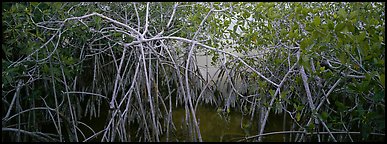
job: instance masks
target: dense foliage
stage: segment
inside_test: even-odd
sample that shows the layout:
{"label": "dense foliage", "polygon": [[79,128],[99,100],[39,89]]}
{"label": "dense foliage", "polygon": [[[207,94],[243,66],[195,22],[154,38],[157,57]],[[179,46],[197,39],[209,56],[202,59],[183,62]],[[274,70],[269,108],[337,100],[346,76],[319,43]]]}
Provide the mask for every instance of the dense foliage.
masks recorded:
{"label": "dense foliage", "polygon": [[[276,134],[264,129],[270,115],[284,115],[290,117],[291,125],[287,125],[283,132],[290,136],[287,141],[385,141],[385,3],[241,3],[84,3],[19,2],[21,3],[2,3],[2,141],[165,141],[160,138],[166,136],[166,141],[175,141],[171,137],[175,130],[172,119],[175,106],[179,105],[185,108],[186,113],[187,141],[203,141],[196,116],[196,106],[201,103],[209,103],[218,108],[218,112],[227,115],[232,110],[258,119],[258,135],[241,138],[241,140],[262,141],[265,134]],[[205,78],[197,64],[196,57],[201,52],[211,57],[211,65],[219,68],[214,79]],[[84,122],[88,119],[97,118],[106,120],[101,130],[97,130],[92,124]],[[46,128],[54,127],[53,131]]]}

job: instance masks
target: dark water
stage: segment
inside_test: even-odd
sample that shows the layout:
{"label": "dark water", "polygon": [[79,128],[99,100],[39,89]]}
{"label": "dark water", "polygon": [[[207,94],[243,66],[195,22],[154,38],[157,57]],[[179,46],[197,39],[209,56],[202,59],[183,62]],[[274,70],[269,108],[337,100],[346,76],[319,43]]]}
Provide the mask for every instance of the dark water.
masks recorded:
{"label": "dark water", "polygon": [[[259,117],[257,117],[258,113],[256,113],[254,119],[250,122],[250,115],[243,115],[240,112],[231,110],[229,114],[226,114],[219,111],[215,107],[204,105],[199,105],[196,114],[199,124],[201,134],[203,141],[210,142],[224,142],[237,141],[249,136],[258,135],[258,123]],[[188,130],[185,126],[185,110],[182,106],[177,108],[173,108],[173,120],[176,130],[177,131],[170,132],[168,141],[181,142],[186,141],[190,141]],[[276,115],[272,114],[269,118],[265,128],[265,132],[279,131],[283,131],[283,115]],[[103,129],[106,121],[106,116],[103,115],[109,113],[106,111],[104,111],[99,118],[93,118],[85,117],[81,120],[93,128],[97,132]],[[279,142],[283,141],[283,135],[273,135],[264,137],[263,141],[275,141]],[[92,136],[92,131],[83,129],[86,136]],[[95,139],[91,140],[96,142],[101,140],[102,134]],[[166,141],[166,134],[161,136],[160,141]],[[130,132],[135,136],[136,129]],[[132,141],[136,141],[133,138],[132,136]]]}
{"label": "dark water", "polygon": [[[199,124],[201,134],[203,141],[215,142],[230,141],[235,141],[244,137],[245,136],[249,136],[257,133],[252,131],[257,127],[256,121],[249,127],[248,125],[251,117],[245,116],[242,119],[242,115],[234,112],[231,112],[227,115],[217,111],[217,109],[209,106],[199,106],[196,114]],[[175,108],[173,111],[173,121],[175,125],[177,130],[175,134],[170,135],[169,141],[190,141],[188,137],[188,130],[184,127],[185,123],[185,108]],[[161,139],[165,141],[165,136]]]}
{"label": "dark water", "polygon": [[[250,124],[250,120],[251,117],[247,115],[243,115],[239,112],[231,110],[228,115],[224,115],[215,108],[210,106],[199,106],[196,114],[199,124],[201,134],[203,141],[212,142],[222,142],[237,141],[249,136],[258,135],[258,122],[259,118],[255,116]],[[176,134],[170,134],[169,141],[189,141],[187,128],[184,127],[185,121],[185,108],[175,108],[173,111],[173,121],[175,125],[177,130]],[[265,130],[268,131],[283,131],[283,115],[274,115],[270,117]],[[263,141],[283,141],[283,135],[273,135],[271,136],[264,137]],[[166,139],[164,135],[161,140],[165,141]],[[254,115],[258,115],[257,113]]]}
{"label": "dark water", "polygon": [[[215,107],[206,105],[199,105],[196,113],[202,138],[204,142],[233,142],[244,139],[246,137],[257,135],[259,130],[258,128],[259,114],[258,111],[250,124],[250,115],[242,115],[242,112],[231,110],[229,114],[225,114],[221,112]],[[177,142],[183,142],[192,141],[189,135],[188,129],[185,125],[185,116],[186,116],[184,107],[173,107],[173,120],[176,130],[171,128],[170,131],[168,141]],[[283,127],[284,117],[283,113],[281,114],[277,114],[271,113],[267,121],[265,131],[264,133],[284,131]],[[95,118],[84,117],[81,121],[89,125],[97,132],[104,129],[108,113],[108,109],[101,112],[101,117]],[[262,137],[264,142],[280,142],[289,141],[289,134],[275,134]],[[137,127],[135,123],[131,123],[131,141],[136,141],[135,136],[137,131]],[[285,124],[285,131],[290,130],[292,120],[286,114]],[[93,134],[90,130],[85,127],[80,126],[81,129],[87,137]],[[373,141],[384,141],[384,136],[371,136]],[[95,139],[90,140],[93,142],[101,141],[102,134]],[[354,141],[361,141],[359,135],[353,135]],[[160,141],[166,142],[166,135],[165,133],[161,136]],[[55,128],[53,126],[47,129],[52,129],[54,133]],[[78,135],[79,138],[83,140],[82,136]],[[307,141],[318,141],[314,139]],[[293,139],[294,141],[295,134],[293,134]],[[328,138],[328,135],[324,136]]]}

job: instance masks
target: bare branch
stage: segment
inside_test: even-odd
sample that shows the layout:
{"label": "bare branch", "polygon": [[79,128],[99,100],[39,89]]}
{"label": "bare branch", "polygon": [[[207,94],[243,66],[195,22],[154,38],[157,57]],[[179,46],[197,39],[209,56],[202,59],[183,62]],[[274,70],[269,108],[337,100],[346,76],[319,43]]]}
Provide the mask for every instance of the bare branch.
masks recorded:
{"label": "bare branch", "polygon": [[145,20],[146,20],[144,28],[144,30],[141,36],[144,37],[145,35],[148,31],[149,21],[148,23],[149,15],[149,2],[147,2],[146,13]]}

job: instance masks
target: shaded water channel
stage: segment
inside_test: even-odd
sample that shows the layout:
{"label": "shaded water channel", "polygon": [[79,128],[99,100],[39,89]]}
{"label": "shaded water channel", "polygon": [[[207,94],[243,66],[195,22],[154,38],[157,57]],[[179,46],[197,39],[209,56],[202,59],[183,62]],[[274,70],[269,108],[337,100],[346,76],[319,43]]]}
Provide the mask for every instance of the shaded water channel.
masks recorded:
{"label": "shaded water channel", "polygon": [[[199,124],[201,135],[204,142],[226,142],[237,141],[249,136],[253,136],[258,134],[258,125],[259,117],[254,117],[251,124],[249,123],[251,118],[248,114],[243,116],[240,112],[231,110],[229,114],[225,114],[219,111],[216,107],[202,104],[198,105],[196,114]],[[188,129],[184,125],[186,124],[185,120],[185,116],[186,116],[184,107],[174,107],[172,112],[174,125],[176,131],[172,129],[169,135],[168,141],[177,142],[184,142],[191,141],[189,138],[189,133]],[[103,130],[106,123],[106,118],[105,114],[108,114],[108,110],[102,110],[103,108],[101,106],[101,116],[97,118],[84,117],[81,121],[84,122],[90,126],[97,132]],[[265,132],[283,131],[283,114],[279,115],[271,114],[266,125]],[[271,135],[263,137],[263,141],[272,141],[281,142],[285,140],[282,134],[276,135]],[[133,141],[137,141],[135,137],[137,130],[136,124],[131,124],[132,129],[130,129],[131,136]],[[85,135],[89,136],[93,135],[91,131],[84,128],[83,131],[85,131]],[[160,141],[166,141],[166,135],[165,133],[161,136]],[[91,140],[96,142],[101,140],[102,134],[95,139]],[[287,119],[286,129],[290,129],[289,120],[287,117]],[[286,135],[286,140],[288,140],[288,135]],[[140,133],[143,131],[138,131]]]}
{"label": "shaded water channel", "polygon": [[[224,142],[237,141],[249,136],[258,135],[258,117],[255,117],[250,124],[250,115],[243,115],[239,112],[230,110],[232,111],[227,115],[222,114],[217,108],[207,105],[199,105],[196,114],[199,124],[201,134],[204,141],[211,142]],[[183,126],[186,123],[184,122],[185,116],[185,108],[178,108],[173,110],[173,121],[175,125],[177,130],[176,134],[170,136],[169,141],[190,141],[187,136],[188,132]],[[268,123],[266,127],[266,131],[282,131],[283,129],[282,125],[283,121],[283,115],[274,115],[270,117]],[[283,141],[283,135],[272,135],[270,136],[264,137],[263,141]],[[165,141],[165,135],[161,140]]]}
{"label": "shaded water channel", "polygon": [[[246,137],[257,135],[259,130],[258,126],[259,118],[259,111],[256,111],[255,116],[252,120],[249,114],[243,115],[242,113],[232,108],[229,113],[222,112],[215,106],[204,104],[199,104],[196,113],[197,122],[198,120],[201,135],[204,142],[225,142],[242,140]],[[174,125],[170,130],[168,141],[177,142],[182,142],[191,141],[189,131],[186,125],[185,116],[186,118],[186,111],[182,105],[177,107],[173,106],[172,114],[172,118]],[[210,62],[213,56],[198,55],[197,60],[200,71],[206,81],[211,79],[215,81],[218,77],[217,71],[219,67],[210,65]],[[104,103],[101,107],[101,113],[100,117],[90,119],[89,116],[85,117],[81,120],[93,128],[97,132],[103,130],[106,123],[106,118],[109,114],[108,105]],[[270,132],[283,131],[284,129],[283,125],[284,119],[284,115],[271,113],[267,121],[265,128],[265,133]],[[284,141],[284,135],[287,142],[289,135],[278,134],[276,135],[270,135],[263,137],[262,141],[276,141],[280,142]],[[144,131],[137,131],[138,125],[135,123],[131,123],[130,128],[131,141],[139,141],[136,136],[141,135]],[[286,130],[290,130],[290,118],[287,116],[286,125]],[[224,94],[228,93],[224,85],[218,85]],[[167,136],[165,132],[160,138],[160,141],[167,141]],[[102,138],[102,134],[90,141],[100,141]],[[85,128],[86,134],[84,135],[91,136],[93,133]],[[226,50],[231,52],[231,50]]]}

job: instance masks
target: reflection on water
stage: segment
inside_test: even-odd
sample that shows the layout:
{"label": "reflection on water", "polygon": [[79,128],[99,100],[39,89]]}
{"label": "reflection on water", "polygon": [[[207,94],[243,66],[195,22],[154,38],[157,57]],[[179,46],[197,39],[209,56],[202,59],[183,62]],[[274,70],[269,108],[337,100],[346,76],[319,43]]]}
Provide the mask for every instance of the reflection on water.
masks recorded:
{"label": "reflection on water", "polygon": [[[218,142],[237,141],[247,136],[252,136],[258,134],[258,117],[254,118],[250,124],[250,116],[246,115],[244,116],[239,112],[231,111],[228,115],[223,115],[218,112],[216,108],[209,106],[199,106],[196,114],[199,124],[201,134],[203,141],[214,142]],[[173,121],[176,127],[176,132],[170,135],[169,141],[190,141],[190,138],[188,136],[188,131],[186,127],[184,127],[185,121],[185,108],[175,108],[173,111]],[[270,119],[270,120],[267,124],[266,131],[282,131],[282,123],[283,118],[282,114]],[[263,139],[265,141],[283,141],[283,135],[274,135],[272,136],[268,136]],[[164,135],[161,140],[166,142],[166,136]]]}
{"label": "reflection on water", "polygon": [[[221,113],[223,112],[218,111],[216,107],[207,105],[198,105],[196,116],[198,120],[201,134],[203,141],[210,142],[224,142],[237,141],[242,139],[247,136],[252,136],[258,134],[258,121],[259,119],[257,112],[250,125],[250,116],[248,115],[243,116],[240,112],[231,110],[229,114]],[[180,107],[176,108],[174,107],[172,112],[173,116],[173,121],[177,131],[170,132],[169,137],[169,141],[181,142],[184,141],[191,141],[188,131],[187,127],[185,127],[185,111],[184,107]],[[266,125],[265,133],[270,132],[279,131],[283,131],[283,114],[277,115],[271,113]],[[92,127],[97,132],[103,129],[106,123],[106,117],[108,114],[108,110],[102,110],[100,118],[95,118],[89,119],[89,117],[85,117],[80,121],[82,121]],[[272,135],[264,137],[262,141],[270,141],[283,142],[283,135],[279,134],[280,135]],[[144,132],[142,131],[137,131],[137,127],[135,123],[132,123],[130,132],[132,141],[138,141],[135,137],[137,132]],[[90,136],[93,134],[87,127],[80,127],[86,136]],[[93,142],[101,141],[102,135],[100,135],[95,139],[90,140]],[[164,133],[160,140],[162,141],[166,141],[166,134]],[[289,130],[289,124],[290,120],[287,118],[286,130]],[[80,134],[79,137],[83,137]],[[109,106],[103,105],[107,107]]]}

